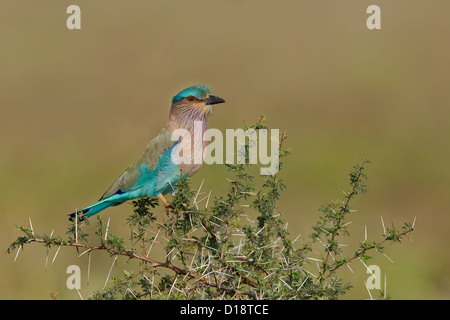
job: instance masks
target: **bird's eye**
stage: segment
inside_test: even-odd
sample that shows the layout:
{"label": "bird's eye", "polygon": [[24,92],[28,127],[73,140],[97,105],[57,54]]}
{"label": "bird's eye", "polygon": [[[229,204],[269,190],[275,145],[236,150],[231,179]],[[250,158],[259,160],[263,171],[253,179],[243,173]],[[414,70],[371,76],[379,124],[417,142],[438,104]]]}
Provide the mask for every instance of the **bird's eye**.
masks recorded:
{"label": "bird's eye", "polygon": [[196,99],[192,96],[190,96],[186,99],[189,101],[193,101]]}

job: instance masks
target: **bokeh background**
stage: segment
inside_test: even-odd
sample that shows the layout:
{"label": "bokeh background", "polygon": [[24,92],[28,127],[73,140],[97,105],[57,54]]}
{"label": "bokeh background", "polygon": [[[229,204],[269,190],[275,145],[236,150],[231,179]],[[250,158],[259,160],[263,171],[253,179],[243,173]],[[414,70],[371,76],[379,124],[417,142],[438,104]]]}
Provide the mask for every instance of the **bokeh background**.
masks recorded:
{"label": "bokeh background", "polygon": [[[172,95],[192,84],[206,84],[228,102],[216,108],[208,126],[220,129],[238,128],[264,114],[270,127],[288,131],[286,145],[292,152],[281,175],[288,187],[279,206],[284,213],[292,236],[307,240],[321,204],[341,198],[343,191],[348,189],[348,171],[365,157],[373,161],[367,170],[369,191],[355,202],[356,213],[352,216],[350,247],[363,239],[365,224],[370,238],[381,239],[381,215],[386,224],[399,226],[416,218],[416,228],[409,241],[385,248],[393,263],[379,254],[368,263],[379,265],[387,280],[387,290],[393,299],[450,299],[449,208],[450,178],[449,77],[450,37],[449,2],[444,0],[302,1],[229,0],[225,1],[144,1],[88,0],[62,1],[1,0],[0,5],[0,207],[1,213],[0,236],[0,299],[50,299],[51,293],[59,299],[79,299],[78,294],[66,288],[67,265],[78,264],[82,270],[82,294],[85,299],[92,290],[102,288],[112,260],[107,254],[93,255],[89,287],[86,283],[86,256],[78,258],[72,249],[61,250],[54,264],[45,267],[46,249],[40,245],[27,246],[14,263],[14,256],[3,252],[19,234],[14,224],[28,225],[29,216],[37,234],[64,234],[68,223],[66,214],[94,202],[135,158],[165,123]],[[203,190],[219,196],[226,186],[227,171],[221,165],[203,166],[193,179],[194,188],[204,180]],[[355,286],[345,299],[369,299],[364,283],[368,276],[362,263],[356,262],[342,275]],[[131,208],[128,204],[101,213],[105,219],[111,217],[111,232],[120,233]],[[382,30],[366,29],[366,8],[372,4],[380,5],[382,12]],[[81,7],[81,30],[68,30],[66,8],[73,3]],[[56,252],[53,247],[49,255],[50,261]]]}

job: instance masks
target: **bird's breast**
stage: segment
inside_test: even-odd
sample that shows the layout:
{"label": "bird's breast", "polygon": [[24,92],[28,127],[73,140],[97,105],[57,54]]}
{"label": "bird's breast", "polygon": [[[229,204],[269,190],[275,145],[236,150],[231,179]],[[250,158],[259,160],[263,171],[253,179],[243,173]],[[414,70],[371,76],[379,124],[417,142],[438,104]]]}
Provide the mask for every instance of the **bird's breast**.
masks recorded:
{"label": "bird's breast", "polygon": [[179,166],[183,171],[183,173],[187,174],[190,176],[200,169],[204,161],[203,157],[205,148],[207,147],[209,142],[203,139],[205,130],[200,125],[198,126],[194,126],[193,130],[186,130],[186,134],[180,140],[180,148],[181,150],[179,155],[182,160]]}

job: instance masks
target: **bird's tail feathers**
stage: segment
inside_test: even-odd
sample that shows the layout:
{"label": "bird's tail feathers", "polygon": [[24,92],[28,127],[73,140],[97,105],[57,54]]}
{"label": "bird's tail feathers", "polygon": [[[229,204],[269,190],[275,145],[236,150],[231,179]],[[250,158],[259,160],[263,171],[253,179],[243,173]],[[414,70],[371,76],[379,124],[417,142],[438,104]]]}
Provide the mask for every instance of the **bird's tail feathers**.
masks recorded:
{"label": "bird's tail feathers", "polygon": [[108,208],[109,207],[120,204],[122,202],[118,202],[110,201],[109,199],[105,199],[103,200],[98,202],[92,205],[82,209],[69,214],[69,220],[74,221],[75,217],[78,216],[80,221],[82,221]]}

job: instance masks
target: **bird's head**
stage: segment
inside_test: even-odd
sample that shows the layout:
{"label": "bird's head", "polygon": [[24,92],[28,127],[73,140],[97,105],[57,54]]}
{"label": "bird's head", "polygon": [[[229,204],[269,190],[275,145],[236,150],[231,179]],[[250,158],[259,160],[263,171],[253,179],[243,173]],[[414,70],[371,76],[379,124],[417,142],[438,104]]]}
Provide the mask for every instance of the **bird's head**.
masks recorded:
{"label": "bird's head", "polygon": [[226,102],[225,100],[219,97],[212,95],[212,90],[204,85],[195,85],[197,86],[192,86],[183,90],[173,97],[171,110],[175,112],[189,112],[204,115],[208,115],[212,110],[212,105]]}

